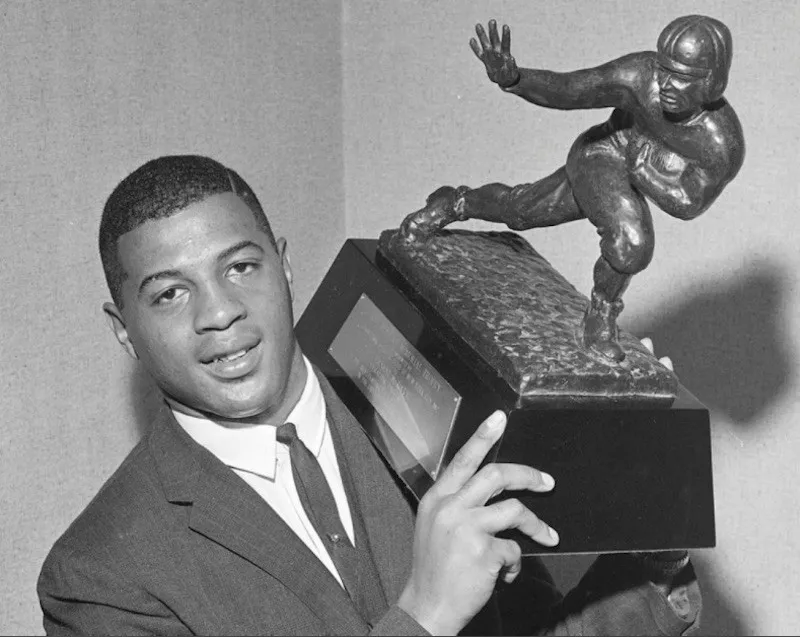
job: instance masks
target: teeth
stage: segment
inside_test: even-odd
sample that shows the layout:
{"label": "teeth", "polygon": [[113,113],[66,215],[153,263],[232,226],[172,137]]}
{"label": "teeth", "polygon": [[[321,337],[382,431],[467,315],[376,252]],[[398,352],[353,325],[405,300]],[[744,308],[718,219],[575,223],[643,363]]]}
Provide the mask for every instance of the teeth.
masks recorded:
{"label": "teeth", "polygon": [[216,360],[220,362],[229,362],[240,358],[246,354],[247,349],[243,349],[227,356],[217,358]]}

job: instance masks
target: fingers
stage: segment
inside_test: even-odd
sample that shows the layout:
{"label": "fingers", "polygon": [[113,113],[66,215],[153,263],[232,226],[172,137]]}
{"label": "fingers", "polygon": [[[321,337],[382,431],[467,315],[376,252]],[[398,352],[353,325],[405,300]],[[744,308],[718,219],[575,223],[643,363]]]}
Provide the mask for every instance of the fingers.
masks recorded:
{"label": "fingers", "polygon": [[498,33],[496,20],[490,20],[488,24],[489,28],[489,32],[490,42],[492,47],[495,51],[499,51],[500,47],[500,39]]}
{"label": "fingers", "polygon": [[[641,342],[650,353],[650,354],[654,355],[654,346],[653,341],[649,337],[641,338]],[[668,369],[674,372],[674,366],[672,361],[670,357],[662,357],[658,359],[660,363]]]}
{"label": "fingers", "polygon": [[481,506],[493,497],[505,490],[527,490],[537,492],[546,492],[552,490],[555,484],[553,477],[546,473],[537,470],[529,466],[518,464],[494,463],[487,465],[476,474],[470,478],[457,495],[469,506]]}
{"label": "fingers", "polygon": [[491,47],[490,41],[486,33],[482,24],[478,23],[476,26],[476,33],[478,36],[481,45],[484,51],[490,49]]}
{"label": "fingers", "polygon": [[510,54],[511,38],[511,33],[509,25],[504,25],[503,30],[501,46],[501,52],[505,54]]}
{"label": "fingers", "polygon": [[470,44],[474,52],[481,58],[484,52],[491,49],[497,52],[510,53],[511,35],[509,25],[503,25],[502,34],[502,42],[499,35],[496,20],[493,19],[488,22],[488,36],[482,24],[478,23],[475,28],[480,44],[472,38]]}
{"label": "fingers", "polygon": [[479,60],[483,61],[483,50],[475,38],[471,38],[469,42],[471,48],[474,53]]}
{"label": "fingers", "polygon": [[479,523],[484,530],[493,535],[505,530],[516,529],[541,545],[550,547],[557,545],[560,539],[558,533],[546,523],[538,518],[535,514],[517,499],[508,499],[483,508],[479,513]]}
{"label": "fingers", "polygon": [[496,538],[493,540],[492,549],[493,553],[497,559],[498,575],[505,583],[509,584],[513,582],[521,571],[522,565],[522,553],[518,544],[512,540],[508,540]]}
{"label": "fingers", "polygon": [[455,455],[450,463],[440,475],[432,489],[441,494],[453,493],[459,490],[477,471],[489,451],[500,438],[505,430],[506,416],[502,411],[496,411],[480,425],[476,431]]}

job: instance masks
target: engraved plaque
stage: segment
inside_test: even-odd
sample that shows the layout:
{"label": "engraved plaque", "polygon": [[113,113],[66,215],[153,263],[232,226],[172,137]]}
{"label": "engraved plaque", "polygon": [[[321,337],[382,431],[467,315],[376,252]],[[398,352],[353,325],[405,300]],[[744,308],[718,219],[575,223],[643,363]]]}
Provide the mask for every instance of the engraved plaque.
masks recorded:
{"label": "engraved plaque", "polygon": [[[397,329],[369,298],[366,294],[362,294],[345,320],[329,348],[329,353],[350,378],[375,409],[377,425],[384,447],[396,469],[402,473],[418,463],[433,480],[438,473],[450,433],[462,398],[441,375]],[[398,440],[405,449],[396,450]]]}

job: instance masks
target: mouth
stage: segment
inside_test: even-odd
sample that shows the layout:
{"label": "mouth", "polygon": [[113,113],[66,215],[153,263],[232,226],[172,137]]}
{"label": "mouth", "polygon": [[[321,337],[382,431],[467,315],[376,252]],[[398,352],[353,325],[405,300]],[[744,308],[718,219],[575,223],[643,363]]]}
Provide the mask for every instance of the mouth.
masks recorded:
{"label": "mouth", "polygon": [[666,110],[670,110],[674,109],[678,107],[678,103],[677,99],[673,96],[663,93],[659,96],[662,107]]}
{"label": "mouth", "polygon": [[260,360],[261,352],[261,340],[236,350],[218,354],[212,358],[201,362],[211,374],[216,377],[225,380],[232,380],[241,378],[252,372],[257,366]]}

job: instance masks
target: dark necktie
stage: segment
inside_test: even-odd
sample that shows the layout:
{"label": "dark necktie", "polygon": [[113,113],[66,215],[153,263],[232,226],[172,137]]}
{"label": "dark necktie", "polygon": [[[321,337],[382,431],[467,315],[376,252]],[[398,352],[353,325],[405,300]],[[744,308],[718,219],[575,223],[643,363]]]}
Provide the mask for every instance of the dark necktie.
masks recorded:
{"label": "dark necktie", "polygon": [[356,556],[355,548],[350,541],[341,521],[332,491],[316,458],[297,435],[295,424],[285,423],[277,428],[277,440],[289,447],[293,477],[301,504],[328,552],[351,598],[356,600],[359,595]]}

